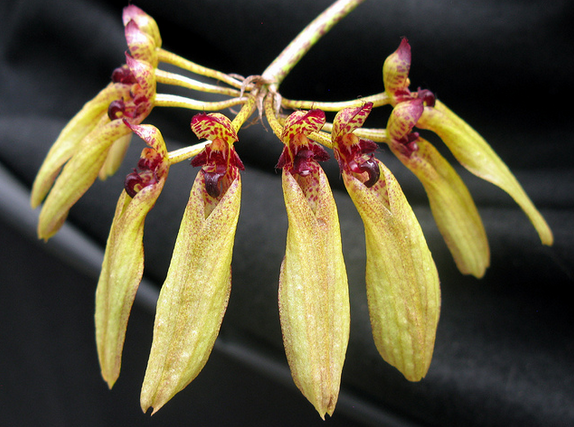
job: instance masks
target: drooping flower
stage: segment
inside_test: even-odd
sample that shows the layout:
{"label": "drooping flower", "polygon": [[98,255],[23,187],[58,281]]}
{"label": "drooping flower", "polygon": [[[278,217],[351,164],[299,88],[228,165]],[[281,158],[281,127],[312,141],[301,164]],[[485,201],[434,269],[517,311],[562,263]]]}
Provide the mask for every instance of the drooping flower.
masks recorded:
{"label": "drooping flower", "polygon": [[[537,231],[543,244],[549,245],[553,244],[553,235],[545,220],[536,208],[507,166],[480,135],[476,131],[438,100],[427,90],[410,91],[408,75],[411,62],[411,49],[406,38],[401,41],[398,49],[386,59],[383,68],[383,79],[386,94],[390,97],[392,106],[405,102],[411,103],[416,99],[421,100],[424,109],[416,121],[417,127],[435,132],[444,142],[459,162],[473,174],[498,186],[510,195],[524,211]],[[476,269],[472,274],[479,275],[480,269]]]}
{"label": "drooping flower", "polygon": [[[139,61],[126,54],[127,66],[136,83],[115,83],[110,86],[108,92],[118,89],[123,96],[108,103],[107,114],[97,116],[110,97],[108,93],[100,97],[103,99],[81,111],[71,123],[72,127],[64,129],[62,143],[58,140],[46,159],[36,179],[32,194],[32,205],[37,205],[48,190],[63,164],[66,163],[47,197],[41,210],[38,228],[38,236],[46,240],[57,232],[65,220],[70,209],[95,181],[114,142],[130,134],[131,130],[124,125],[123,118],[131,124],[139,124],[151,111],[155,94],[155,82],[151,66],[147,63]],[[81,127],[90,118],[99,120],[88,134]],[[78,134],[85,134],[81,139],[77,138]]]}
{"label": "drooping flower", "polygon": [[127,324],[132,305],[143,273],[144,263],[143,236],[144,222],[148,213],[154,205],[162,190],[169,171],[169,161],[166,147],[161,132],[151,125],[131,125],[126,121],[126,126],[145,141],[150,147],[143,150],[138,165],[139,171],[135,171],[127,176],[124,189],[118,201],[114,218],[110,231],[96,293],[96,309],[95,313],[96,339],[100,364],[103,377],[111,388],[119,376],[121,363],[121,357]]}
{"label": "drooping flower", "polygon": [[47,155],[37,175],[32,188],[31,203],[33,208],[39,206],[46,197],[40,216],[38,227],[38,236],[46,240],[56,233],[66,219],[69,210],[93,183],[98,175],[103,179],[115,172],[123,159],[131,138],[131,130],[122,123],[124,118],[132,125],[140,124],[152,111],[155,95],[155,83],[154,70],[157,63],[157,57],[154,53],[161,44],[161,39],[154,20],[135,6],[128,6],[124,11],[125,30],[128,47],[134,54],[126,53],[126,64],[113,72],[111,83],[83,107],[62,131]]}
{"label": "drooping flower", "polygon": [[194,182],[180,227],[167,276],[161,289],[157,305],[152,345],[141,393],[141,405],[144,413],[152,406],[154,413],[197,376],[207,361],[217,337],[226,308],[231,286],[231,263],[235,232],[240,209],[241,181],[239,172],[243,166],[233,146],[238,136],[229,119],[220,113],[194,115],[191,126],[198,137],[212,140],[211,144],[192,161],[192,165],[202,167]]}
{"label": "drooping flower", "polygon": [[367,104],[361,107],[341,110],[335,117],[332,135],[334,152],[340,166],[345,185],[364,223],[367,255],[366,281],[369,310],[375,344],[383,359],[396,368],[410,381],[418,381],[426,375],[431,362],[440,311],[440,291],[437,270],[419,224],[398,183],[392,174],[373,154],[376,144],[358,138],[352,131],[363,125],[373,105]]}
{"label": "drooping flower", "polygon": [[413,172],[422,183],[429,198],[430,207],[440,232],[443,236],[459,270],[464,274],[471,274],[478,278],[482,277],[489,264],[490,254],[488,242],[482,221],[470,193],[461,178],[444,157],[427,141],[411,130],[423,114],[424,108],[423,99],[417,98],[399,103],[394,108],[388,121],[387,132],[388,136],[387,141],[391,150],[399,160]]}
{"label": "drooping flower", "polygon": [[325,122],[325,114],[318,109],[307,112],[297,111],[287,118],[282,136],[285,146],[277,166],[282,169],[283,190],[289,224],[285,255],[281,268],[279,287],[279,304],[281,324],[287,358],[295,384],[312,404],[324,419],[325,413],[332,415],[338,398],[341,374],[348,342],[350,322],[347,276],[343,258],[337,209],[325,174],[317,162],[328,159],[328,155],[322,147],[308,139],[309,134],[320,130]]}

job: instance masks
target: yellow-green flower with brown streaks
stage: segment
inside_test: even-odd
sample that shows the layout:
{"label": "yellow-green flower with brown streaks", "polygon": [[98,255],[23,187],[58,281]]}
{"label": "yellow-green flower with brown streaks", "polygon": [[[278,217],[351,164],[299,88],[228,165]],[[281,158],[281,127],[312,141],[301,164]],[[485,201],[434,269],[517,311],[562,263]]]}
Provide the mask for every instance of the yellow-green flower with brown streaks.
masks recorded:
{"label": "yellow-green flower with brown streaks", "polygon": [[423,185],[428,196],[432,213],[439,229],[452,255],[459,270],[464,274],[471,274],[478,278],[483,276],[490,260],[489,245],[482,221],[471,195],[459,175],[443,156],[427,141],[412,130],[424,111],[423,99],[416,98],[398,103],[391,113],[387,128],[387,142],[394,155],[416,175]]}
{"label": "yellow-green flower with brown streaks", "polygon": [[[440,137],[461,165],[477,176],[494,184],[509,194],[524,211],[535,228],[543,244],[552,245],[554,236],[547,223],[506,165],[488,144],[476,131],[441,102],[428,90],[410,91],[408,75],[411,62],[411,49],[407,39],[403,39],[398,49],[386,59],[383,68],[383,80],[386,93],[395,108],[402,108],[401,103],[407,102],[412,104],[415,99],[422,100],[423,110],[413,125],[419,128],[433,131]],[[482,261],[483,266],[472,267],[462,260],[461,253],[469,251],[472,246],[483,246],[482,253],[488,255],[484,248],[484,243],[469,244],[465,243],[454,243],[451,239],[455,234],[464,235],[464,229],[449,236],[442,226],[442,230],[452,251],[457,244],[462,251],[454,249],[453,254],[462,272],[482,276],[481,271],[488,265],[488,261]],[[422,142],[425,157],[432,149],[427,142]],[[432,153],[433,158],[438,159],[436,155]],[[391,146],[398,146],[390,141]],[[443,160],[436,160],[443,164]]]}
{"label": "yellow-green flower with brown streaks", "polygon": [[410,381],[418,381],[426,375],[431,362],[440,311],[440,291],[437,270],[420,226],[397,181],[388,169],[373,154],[377,147],[376,143],[358,138],[352,131],[363,125],[373,105],[367,104],[361,107],[342,109],[334,118],[332,135],[333,147],[345,185],[364,223],[367,256],[366,281],[369,311],[375,344],[383,359],[395,367]]}
{"label": "yellow-green flower with brown streaks", "polygon": [[153,38],[143,33],[133,21],[129,20],[125,27],[128,46],[137,54],[126,53],[126,64],[116,69],[112,75],[112,82],[82,108],[65,127],[48,153],[34,181],[31,197],[31,205],[35,208],[44,201],[38,225],[38,236],[46,240],[57,232],[67,217],[69,210],[82,196],[98,177],[104,178],[114,173],[122,161],[131,137],[131,129],[123,124],[123,118],[133,125],[140,124],[149,114],[153,107],[156,89],[154,69],[157,60],[154,55],[156,44]]}
{"label": "yellow-green flower with brown streaks", "polygon": [[[278,91],[282,81],[313,44],[362,0],[339,0],[311,22],[259,76],[242,77],[205,67],[165,50],[155,20],[133,5],[124,8],[123,23],[128,50],[125,64],[113,71],[112,82],[82,108],[63,130],[47,156],[33,185],[31,203],[35,208],[44,201],[38,224],[38,236],[46,240],[58,231],[71,208],[99,176],[103,180],[118,169],[134,132],[149,145],[143,150],[136,170],[127,176],[110,231],[96,293],[96,339],[102,375],[111,388],[119,375],[128,317],[143,273],[143,227],[147,215],[158,199],[171,166],[193,157],[191,164],[201,168],[193,184],[180,226],[169,268],[157,302],[152,345],[140,395],[141,408],[154,413],[197,376],[208,360],[221,326],[231,289],[231,261],[240,207],[242,163],[234,148],[239,130],[258,109],[284,145],[276,168],[282,169],[282,186],[288,221],[285,255],[280,270],[278,293],[280,321],[287,359],[295,383],[321,416],[332,415],[337,403],[350,328],[349,294],[337,210],[326,175],[318,162],[329,159],[323,146],[333,149],[346,187],[362,219],[366,240],[366,291],[374,341],[381,356],[411,381],[418,381],[429,372],[442,302],[436,267],[419,224],[396,179],[374,154],[378,143],[386,143],[394,155],[419,178],[427,192],[432,213],[461,273],[482,277],[489,264],[489,249],[484,227],[470,193],[452,166],[415,129],[434,130],[466,169],[506,190],[525,211],[545,244],[552,244],[552,232],[505,164],[473,129],[441,103],[429,90],[410,91],[411,50],[406,38],[383,65],[384,92],[346,101],[288,100]],[[178,107],[204,112],[193,117],[190,128],[205,142],[169,152],[157,128],[142,124],[154,107]],[[362,127],[374,107],[393,106],[386,129],[367,129]],[[221,96],[223,100],[211,101],[169,93],[156,93],[156,83]],[[158,64],[170,64],[190,74],[214,80],[214,84],[158,68]],[[216,111],[242,105],[232,121]],[[337,112],[332,124],[327,124],[324,111]],[[282,113],[296,110],[286,118]]]}
{"label": "yellow-green flower with brown streaks", "polygon": [[194,182],[177,237],[170,266],[157,303],[152,345],[141,393],[141,406],[145,413],[151,406],[154,413],[195,378],[203,368],[210,354],[218,334],[227,305],[231,287],[231,261],[241,196],[241,179],[239,171],[244,168],[232,144],[238,139],[236,132],[228,118],[218,113],[194,115],[191,126],[198,137],[213,141],[193,159],[192,165],[202,167]]}
{"label": "yellow-green flower with brown streaks", "polygon": [[322,147],[308,139],[309,134],[319,131],[325,122],[325,114],[320,110],[312,110],[307,112],[297,111],[287,118],[282,136],[285,146],[277,166],[282,169],[283,190],[289,225],[288,229],[285,255],[281,268],[279,287],[279,304],[281,325],[287,358],[295,384],[313,405],[322,417],[333,414],[339,393],[341,375],[349,337],[350,317],[347,277],[342,251],[338,214],[327,178],[317,161],[327,160],[328,155]]}
{"label": "yellow-green flower with brown streaks", "polygon": [[95,312],[96,340],[102,376],[111,388],[119,376],[121,363],[121,357],[127,324],[132,305],[143,273],[144,265],[143,233],[145,218],[154,205],[162,190],[169,171],[169,162],[167,150],[162,136],[158,129],[150,125],[129,125],[126,120],[126,125],[150,146],[143,150],[138,165],[138,169],[126,177],[124,190],[119,198],[109,235],[96,293],[96,308]]}

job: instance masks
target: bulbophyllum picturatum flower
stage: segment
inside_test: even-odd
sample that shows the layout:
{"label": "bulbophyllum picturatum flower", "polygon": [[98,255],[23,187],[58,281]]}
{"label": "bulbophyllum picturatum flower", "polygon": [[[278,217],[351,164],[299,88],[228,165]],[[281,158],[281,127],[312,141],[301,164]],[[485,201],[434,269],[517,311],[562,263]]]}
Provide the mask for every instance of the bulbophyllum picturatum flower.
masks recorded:
{"label": "bulbophyllum picturatum flower", "polygon": [[[416,121],[416,127],[433,131],[440,137],[461,165],[477,176],[492,183],[508,193],[523,210],[537,231],[542,243],[546,245],[553,245],[553,234],[545,220],[536,208],[515,177],[506,165],[483,138],[476,131],[441,102],[428,90],[410,91],[408,75],[411,62],[411,49],[406,37],[401,43],[398,49],[386,59],[383,68],[383,80],[386,93],[389,97],[393,106],[397,107],[404,102],[411,102],[415,99],[421,99],[424,107],[423,112]],[[460,270],[464,273],[475,274],[481,270],[469,271]],[[429,144],[423,143],[426,149]]]}
{"label": "bulbophyllum picturatum flower", "polygon": [[[57,232],[67,217],[69,209],[76,203],[99,176],[103,179],[115,172],[123,158],[131,137],[130,128],[124,125],[123,118],[133,125],[140,124],[149,114],[153,107],[156,88],[153,62],[158,63],[153,53],[157,47],[153,36],[147,35],[130,19],[126,24],[126,37],[129,45],[136,53],[135,57],[126,52],[126,64],[114,71],[111,83],[83,107],[65,127],[48,153],[37,175],[32,188],[31,204],[34,209],[46,199],[42,208],[38,225],[38,237],[47,240]],[[152,30],[153,25],[148,23],[144,28]],[[148,16],[147,22],[154,20]]]}
{"label": "bulbophyllum picturatum flower", "polygon": [[322,147],[308,139],[309,134],[320,130],[325,122],[325,114],[320,110],[312,110],[307,112],[297,111],[287,118],[281,138],[285,146],[277,166],[282,169],[282,183],[289,224],[287,235],[286,252],[281,268],[279,286],[279,306],[282,331],[287,358],[295,384],[314,406],[322,418],[327,414],[332,415],[338,398],[342,370],[349,338],[350,314],[347,277],[343,256],[337,210],[327,178],[317,161],[327,160],[328,155]]}
{"label": "bulbophyllum picturatum flower", "polygon": [[333,148],[340,167],[345,185],[364,223],[367,256],[366,281],[369,311],[375,344],[383,359],[396,368],[410,381],[418,381],[426,375],[431,362],[440,311],[440,289],[437,271],[420,226],[397,181],[391,173],[373,154],[377,146],[373,142],[360,139],[352,132],[362,125],[370,112],[372,106],[368,104],[362,107],[344,109],[337,114],[333,123]]}
{"label": "bulbophyllum picturatum flower", "polygon": [[195,378],[204,366],[211,352],[219,331],[226,308],[231,286],[231,264],[234,239],[240,208],[241,184],[240,171],[244,168],[232,145],[238,138],[235,130],[228,118],[218,113],[196,115],[192,120],[191,128],[199,138],[211,140],[211,144],[193,159],[192,165],[202,167],[194,182],[180,227],[167,276],[159,295],[155,319],[152,345],[141,393],[141,406],[145,413],[151,406],[154,413]]}
{"label": "bulbophyllum picturatum flower", "polygon": [[431,209],[438,227],[452,255],[459,270],[464,274],[471,274],[478,278],[483,276],[490,261],[489,245],[482,221],[474,202],[465,184],[451,165],[431,144],[412,130],[424,111],[423,99],[417,98],[398,103],[393,110],[388,121],[387,132],[387,142],[391,150],[399,160],[413,172],[422,183],[428,196]]}
{"label": "bulbophyllum picturatum flower", "polygon": [[132,305],[143,273],[144,264],[143,234],[145,217],[154,205],[162,190],[169,171],[169,162],[167,150],[162,136],[158,129],[150,125],[131,125],[125,121],[130,130],[143,139],[150,146],[143,150],[138,165],[138,169],[126,177],[124,190],[119,198],[109,235],[96,293],[96,307],[95,314],[96,340],[102,376],[111,388],[119,376],[121,364],[121,357],[127,324]]}

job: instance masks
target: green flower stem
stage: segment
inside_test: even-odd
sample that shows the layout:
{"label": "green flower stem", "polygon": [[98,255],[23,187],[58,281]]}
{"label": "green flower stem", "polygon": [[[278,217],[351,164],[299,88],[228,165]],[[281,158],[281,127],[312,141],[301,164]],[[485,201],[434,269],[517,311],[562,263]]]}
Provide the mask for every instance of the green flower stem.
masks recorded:
{"label": "green flower stem", "polygon": [[249,98],[245,96],[233,98],[227,100],[215,102],[208,102],[196,100],[176,95],[168,94],[157,94],[154,101],[154,107],[177,107],[200,111],[217,111],[248,102]]}
{"label": "green flower stem", "polygon": [[265,115],[268,121],[268,122],[276,136],[281,140],[282,140],[283,127],[276,116],[275,104],[274,102],[276,93],[269,92],[265,97],[264,103]]}
{"label": "green flower stem", "polygon": [[[372,128],[359,128],[352,131],[357,137],[371,140],[378,143],[382,143],[389,144],[388,134],[386,129]],[[327,122],[323,127],[321,131],[332,132],[332,123]]]}
{"label": "green flower stem", "polygon": [[[367,139],[379,143],[384,143],[389,144],[387,133],[386,129],[359,128],[354,130],[354,133],[357,137]],[[321,131],[312,133],[308,138],[327,147],[332,149],[331,131],[332,133],[332,123],[327,122],[323,127]]]}
{"label": "green flower stem", "polygon": [[213,93],[237,97],[241,95],[240,91],[236,89],[213,85],[205,83],[177,74],[158,69],[156,69],[155,74],[156,82],[159,83],[182,87],[193,90],[209,93]]}
{"label": "green flower stem", "polygon": [[267,68],[262,75],[262,81],[279,85],[293,68],[318,40],[326,34],[329,30],[346,16],[360,4],[365,0],[337,0],[309,24],[281,53]]}
{"label": "green flower stem", "polygon": [[168,153],[168,157],[170,165],[184,161],[189,159],[195,156],[200,152],[208,145],[212,142],[210,141],[203,141],[203,142],[190,146],[185,147],[177,150],[172,151]]}
{"label": "green flower stem", "polygon": [[[195,156],[211,143],[211,141],[204,141],[197,144],[169,152],[168,157],[171,165],[187,160]],[[238,131],[244,123],[252,114],[256,108],[256,103],[254,98],[250,96],[239,112],[236,116],[232,123]]]}
{"label": "green flower stem", "polygon": [[[360,138],[370,139],[372,141],[382,143],[389,144],[388,134],[386,129],[380,129],[360,128],[355,130],[352,132]],[[317,135],[317,133],[313,133],[310,138],[328,147],[332,145],[330,141],[323,142],[326,137],[326,132],[332,133],[333,129],[333,124],[328,122],[327,121],[321,130],[321,135]]]}
{"label": "green flower stem", "polygon": [[228,84],[234,88],[241,89],[243,84],[242,82],[222,72],[202,66],[177,55],[173,53],[160,48],[157,51],[159,61],[170,64],[199,75],[210,77]]}
{"label": "green flower stem", "polygon": [[247,102],[243,105],[241,109],[233,120],[232,123],[237,133],[247,119],[252,115],[256,108],[256,99],[252,96],[247,96]]}
{"label": "green flower stem", "polygon": [[354,131],[354,132],[359,138],[363,138],[371,140],[378,143],[384,143],[389,144],[388,133],[385,129],[360,128]]}
{"label": "green flower stem", "polygon": [[331,139],[331,135],[328,133],[324,132],[320,131],[322,132],[314,132],[309,135],[309,139],[310,139],[316,142],[329,148],[332,148],[333,146]]}
{"label": "green flower stem", "polygon": [[357,107],[369,102],[373,102],[373,108],[391,104],[391,100],[385,92],[346,101],[334,102],[327,102],[303,100],[292,100],[284,98],[282,100],[282,107],[293,109],[313,109],[317,108],[326,111],[340,111],[340,109]]}

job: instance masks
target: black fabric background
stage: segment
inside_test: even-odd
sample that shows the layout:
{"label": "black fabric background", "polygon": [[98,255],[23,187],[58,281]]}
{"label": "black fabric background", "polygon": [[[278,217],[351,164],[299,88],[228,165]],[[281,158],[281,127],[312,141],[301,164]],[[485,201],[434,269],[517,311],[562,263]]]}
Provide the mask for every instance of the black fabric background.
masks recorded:
{"label": "black fabric background", "polygon": [[[421,221],[441,276],[443,305],[433,362],[425,380],[411,384],[379,357],[372,342],[364,292],[364,240],[361,222],[342,186],[334,160],[327,165],[338,204],[352,300],[352,329],[342,388],[347,403],[339,405],[333,418],[323,422],[287,378],[276,303],[277,281],[287,227],[279,176],[273,169],[282,146],[258,124],[241,131],[238,150],[246,165],[242,211],[234,251],[232,295],[218,346],[199,378],[151,418],[139,410],[139,391],[151,340],[153,312],[136,303],[129,324],[121,377],[111,392],[99,375],[93,335],[94,270],[72,262],[73,257],[33,238],[33,225],[22,225],[29,211],[0,216],[0,426],[65,426],[186,425],[209,426],[375,425],[418,426],[569,426],[574,424],[574,342],[572,304],[574,245],[574,140],[570,132],[574,67],[573,7],[569,1],[367,1],[313,48],[281,86],[282,94],[288,98],[341,100],[382,91],[381,67],[385,57],[397,48],[401,36],[408,36],[413,51],[412,86],[428,88],[483,135],[514,172],[555,232],[555,246],[543,247],[524,214],[504,192],[461,171],[479,207],[490,240],[493,263],[482,281],[459,274],[432,220],[422,186],[382,147],[380,157],[395,173]],[[67,121],[108,82],[112,70],[124,61],[125,44],[121,19],[122,2],[77,0],[8,0],[0,4],[0,164],[15,181],[4,178],[2,188],[29,187],[49,147]],[[135,3],[157,19],[166,48],[202,64],[242,75],[260,74],[285,45],[330,1],[145,0]],[[165,190],[146,223],[146,278],[157,284],[163,280],[185,202],[196,170],[183,164],[173,167]],[[71,211],[69,221],[86,237],[103,247],[124,176],[136,162],[128,160],[116,177],[97,183]],[[196,141],[189,128],[190,111],[156,109],[146,122],[159,126],[171,149]],[[370,124],[384,126],[388,110],[374,113]],[[234,343],[247,352],[250,363],[224,345]],[[128,156],[136,160],[142,144],[134,140]],[[281,372],[272,374],[263,361],[273,361]],[[0,203],[6,213],[14,202],[4,197]]]}

